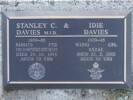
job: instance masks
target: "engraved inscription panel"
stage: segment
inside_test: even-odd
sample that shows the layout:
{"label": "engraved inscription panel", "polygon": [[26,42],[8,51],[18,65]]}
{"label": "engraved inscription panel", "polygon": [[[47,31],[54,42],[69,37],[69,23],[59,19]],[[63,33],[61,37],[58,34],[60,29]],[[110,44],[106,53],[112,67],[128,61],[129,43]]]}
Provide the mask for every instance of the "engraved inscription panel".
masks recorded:
{"label": "engraved inscription panel", "polygon": [[92,18],[78,18],[56,18],[48,19],[50,18],[38,19],[11,19],[9,23],[9,32],[7,36],[9,37],[9,62],[9,80],[12,82],[22,82],[22,81],[26,82],[30,81],[35,82],[49,82],[53,81],[60,82],[124,82],[124,40],[125,42],[124,35],[124,19],[118,18],[110,19],[112,18],[103,18],[105,19],[99,18],[100,19]]}

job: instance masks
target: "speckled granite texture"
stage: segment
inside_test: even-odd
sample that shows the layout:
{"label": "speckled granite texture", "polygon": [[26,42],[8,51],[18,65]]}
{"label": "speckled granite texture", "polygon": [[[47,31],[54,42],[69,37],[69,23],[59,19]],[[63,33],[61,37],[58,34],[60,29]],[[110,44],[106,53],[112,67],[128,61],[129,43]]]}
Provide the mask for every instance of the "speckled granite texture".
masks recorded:
{"label": "speckled granite texture", "polygon": [[[43,89],[17,90],[7,91],[3,90],[2,83],[2,56],[1,47],[2,49],[1,42],[1,38],[0,40],[0,100],[133,100],[133,92],[130,88],[130,90],[126,90],[106,89]],[[43,9],[46,10],[61,10],[65,11],[76,10],[100,10],[105,10],[103,9],[110,10],[122,10],[126,9],[130,11],[132,11],[133,9],[133,1],[131,0],[105,0],[107,1],[101,0],[92,0],[84,1],[80,2],[76,0],[70,0],[66,2],[54,2],[54,0],[0,0],[0,8],[3,9],[7,10],[11,9],[16,10],[29,10],[31,11],[36,9],[38,11]],[[1,33],[0,35],[1,37]]]}

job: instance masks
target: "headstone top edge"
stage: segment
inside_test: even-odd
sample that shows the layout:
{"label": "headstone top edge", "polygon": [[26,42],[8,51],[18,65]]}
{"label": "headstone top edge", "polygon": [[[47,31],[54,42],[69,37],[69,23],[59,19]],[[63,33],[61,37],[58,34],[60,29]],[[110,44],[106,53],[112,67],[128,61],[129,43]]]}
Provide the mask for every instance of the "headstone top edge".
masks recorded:
{"label": "headstone top edge", "polygon": [[126,11],[116,10],[106,10],[92,11],[45,11],[42,10],[38,11],[31,11],[33,12],[27,11],[2,11],[3,14],[6,14],[4,15],[10,18],[11,17],[23,17],[30,16],[28,17],[32,16],[36,16],[40,17],[45,16],[96,16],[94,17],[100,16],[104,16],[102,17],[109,16],[121,16],[125,17],[131,12],[124,10]]}

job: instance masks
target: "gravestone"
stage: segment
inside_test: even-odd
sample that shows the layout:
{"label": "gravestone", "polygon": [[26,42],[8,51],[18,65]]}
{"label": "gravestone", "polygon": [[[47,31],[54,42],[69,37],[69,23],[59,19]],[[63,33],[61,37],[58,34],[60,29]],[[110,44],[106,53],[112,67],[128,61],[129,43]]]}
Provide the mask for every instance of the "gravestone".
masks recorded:
{"label": "gravestone", "polygon": [[8,89],[9,88],[27,88],[31,87],[58,88],[79,88],[83,87],[88,88],[123,88],[131,86],[131,14],[127,12],[115,11],[93,12],[89,12],[85,11],[81,12],[51,12],[53,11],[45,12],[40,12],[12,11],[6,11],[2,13],[2,22],[3,56],[3,71],[4,87]]}

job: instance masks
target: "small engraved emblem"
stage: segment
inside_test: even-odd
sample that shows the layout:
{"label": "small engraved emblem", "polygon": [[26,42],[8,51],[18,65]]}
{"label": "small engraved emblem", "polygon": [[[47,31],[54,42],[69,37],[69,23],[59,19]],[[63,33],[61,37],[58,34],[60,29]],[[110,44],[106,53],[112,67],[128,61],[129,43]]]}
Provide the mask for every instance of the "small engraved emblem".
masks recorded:
{"label": "small engraved emblem", "polygon": [[28,73],[29,77],[35,80],[39,80],[45,77],[45,75],[46,71],[44,66],[40,63],[36,63],[38,62],[35,63],[31,65],[30,66],[28,70]]}
{"label": "small engraved emblem", "polygon": [[94,66],[90,69],[87,70],[90,72],[90,76],[92,79],[93,80],[100,80],[102,77],[102,72],[104,72],[104,69],[99,68],[99,64],[96,62],[94,62],[93,65]]}

